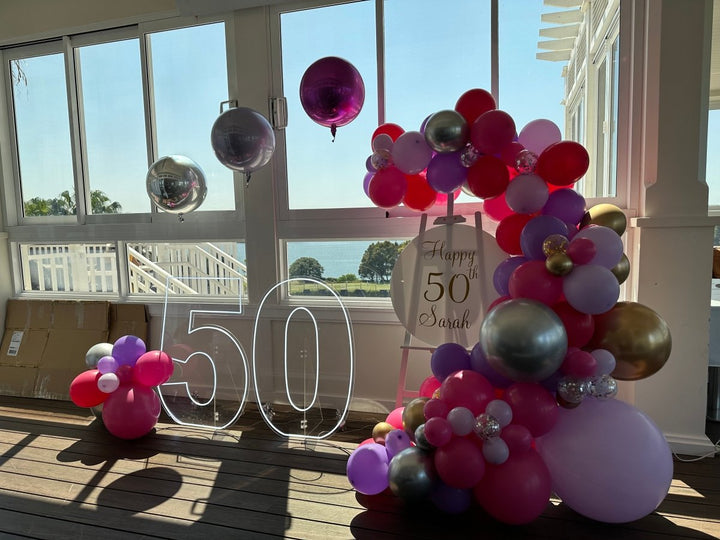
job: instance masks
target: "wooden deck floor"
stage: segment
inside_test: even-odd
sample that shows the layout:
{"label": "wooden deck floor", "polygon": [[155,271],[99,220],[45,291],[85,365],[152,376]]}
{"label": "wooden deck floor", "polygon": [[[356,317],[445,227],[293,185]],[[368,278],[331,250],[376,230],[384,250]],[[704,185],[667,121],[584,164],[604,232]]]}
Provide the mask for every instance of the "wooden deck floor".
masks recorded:
{"label": "wooden deck floor", "polygon": [[499,524],[478,510],[459,517],[443,514],[427,508],[407,509],[394,496],[367,498],[357,495],[345,478],[346,455],[372,430],[372,420],[350,418],[344,431],[331,439],[310,445],[276,438],[256,415],[245,414],[233,429],[214,433],[160,422],[153,433],[137,441],[123,441],[110,436],[87,410],[62,402],[0,397],[0,538],[104,539],[150,538],[229,539],[295,538],[312,539],[347,538],[370,539],[411,538],[415,539],[492,538],[645,539],[720,538],[720,457],[693,463],[675,462],[675,476],[670,493],[656,513],[626,525],[601,524],[581,517],[557,501],[551,501],[543,515],[530,525],[517,527]]}

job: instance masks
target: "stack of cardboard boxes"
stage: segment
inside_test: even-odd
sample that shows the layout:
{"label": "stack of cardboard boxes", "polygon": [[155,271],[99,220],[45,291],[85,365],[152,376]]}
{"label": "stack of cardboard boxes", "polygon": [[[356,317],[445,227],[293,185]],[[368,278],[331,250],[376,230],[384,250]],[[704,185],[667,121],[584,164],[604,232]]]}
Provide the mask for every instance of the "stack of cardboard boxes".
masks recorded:
{"label": "stack of cardboard boxes", "polygon": [[145,306],[140,304],[113,304],[103,301],[58,301],[12,299],[7,302],[5,330],[0,350],[0,395],[6,395],[65,400],[69,400],[69,386],[75,376],[87,369],[85,355],[89,348],[98,343],[107,342],[112,343],[121,336],[130,334],[141,338],[147,343],[147,333],[148,321]]}

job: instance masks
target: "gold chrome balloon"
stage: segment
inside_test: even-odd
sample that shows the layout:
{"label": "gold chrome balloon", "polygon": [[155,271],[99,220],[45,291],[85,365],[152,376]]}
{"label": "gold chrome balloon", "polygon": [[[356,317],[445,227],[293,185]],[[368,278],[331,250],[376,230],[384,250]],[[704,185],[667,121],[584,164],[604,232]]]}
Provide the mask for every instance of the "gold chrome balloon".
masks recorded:
{"label": "gold chrome balloon", "polygon": [[404,407],[402,417],[403,429],[413,437],[418,426],[425,423],[424,409],[425,403],[430,399],[426,397],[420,397],[412,400]]}
{"label": "gold chrome balloon", "polygon": [[648,377],[661,369],[669,357],[671,350],[671,335],[667,323],[653,310],[639,303],[633,302],[619,302],[608,312],[595,316],[595,332],[587,347],[594,349],[606,349],[615,356],[616,366],[611,376],[619,380],[638,380]]}
{"label": "gold chrome balloon", "polygon": [[570,257],[564,253],[555,253],[547,257],[545,264],[548,272],[558,276],[563,276],[569,274],[573,269],[574,265]]}
{"label": "gold chrome balloon", "polygon": [[383,421],[376,424],[372,431],[372,438],[374,442],[380,444],[384,444],[386,436],[390,431],[396,429],[392,424]]}
{"label": "gold chrome balloon", "polygon": [[630,263],[628,258],[626,254],[623,254],[621,259],[615,267],[611,269],[611,271],[617,279],[619,284],[621,284],[628,278],[630,271]]}
{"label": "gold chrome balloon", "polygon": [[627,218],[620,208],[612,204],[607,203],[603,203],[592,207],[586,212],[580,223],[580,229],[591,224],[603,226],[613,229],[620,237],[625,232],[627,224]]}

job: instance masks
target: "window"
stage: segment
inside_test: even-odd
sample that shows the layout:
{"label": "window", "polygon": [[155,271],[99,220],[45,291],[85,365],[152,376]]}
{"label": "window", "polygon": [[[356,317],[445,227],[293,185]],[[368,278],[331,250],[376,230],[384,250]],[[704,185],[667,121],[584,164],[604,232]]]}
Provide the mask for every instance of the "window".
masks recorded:
{"label": "window", "polygon": [[706,167],[706,179],[709,189],[709,205],[716,210],[720,205],[720,154],[717,150],[720,146],[720,109],[713,109],[709,111],[708,120],[707,158]]}

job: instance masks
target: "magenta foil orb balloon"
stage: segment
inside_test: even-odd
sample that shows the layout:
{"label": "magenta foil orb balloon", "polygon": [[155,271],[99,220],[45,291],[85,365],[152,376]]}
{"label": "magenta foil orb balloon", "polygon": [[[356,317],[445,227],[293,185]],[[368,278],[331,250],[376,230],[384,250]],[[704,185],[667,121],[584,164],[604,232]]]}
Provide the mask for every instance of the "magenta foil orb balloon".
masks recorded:
{"label": "magenta foil orb balloon", "polygon": [[300,99],[303,108],[310,118],[317,123],[332,129],[348,124],[357,117],[361,110],[364,102],[365,92],[364,84],[359,72],[352,64],[339,57],[326,57],[318,60],[309,66],[302,77],[300,84]]}

